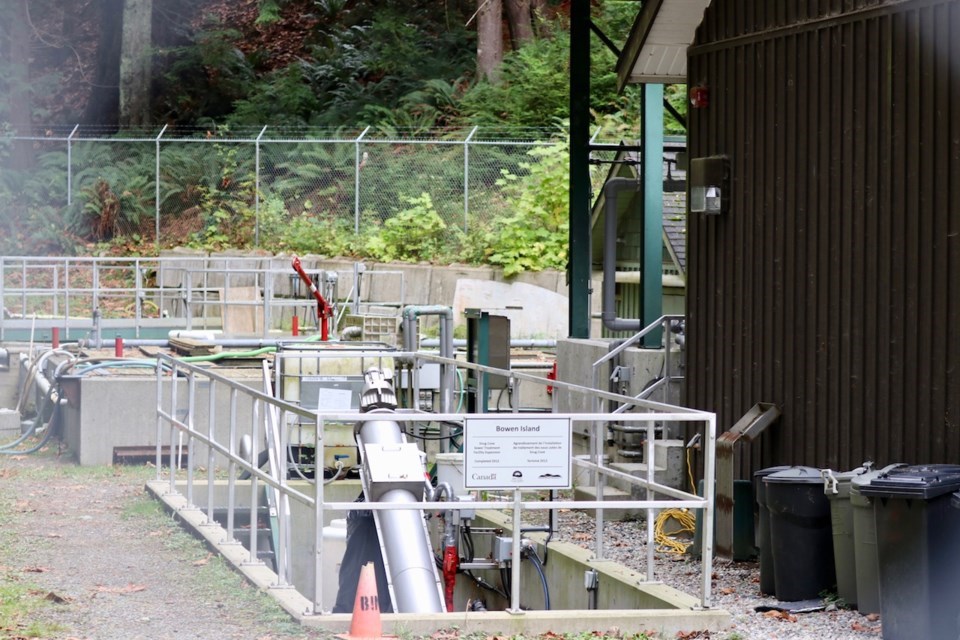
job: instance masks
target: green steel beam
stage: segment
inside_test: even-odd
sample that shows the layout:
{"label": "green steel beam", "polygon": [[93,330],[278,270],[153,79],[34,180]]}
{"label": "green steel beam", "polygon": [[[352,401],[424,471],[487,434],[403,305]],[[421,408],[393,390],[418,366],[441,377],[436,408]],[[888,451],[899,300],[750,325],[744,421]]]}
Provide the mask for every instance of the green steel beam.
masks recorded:
{"label": "green steel beam", "polygon": [[591,213],[589,163],[590,121],[589,105],[590,85],[590,0],[572,0],[570,10],[570,104],[569,251],[568,283],[569,289],[569,337],[585,339],[590,337],[590,287],[591,277],[590,234],[590,219]]}
{"label": "green steel beam", "polygon": [[[645,84],[641,86],[642,94],[641,104],[642,134],[642,173],[644,185],[643,208],[643,226],[644,230],[642,268],[642,326],[647,326],[662,316],[662,276],[663,242],[662,216],[663,196],[662,172],[664,147],[663,124],[663,112],[664,86],[660,84]],[[644,339],[644,347],[660,348],[663,333],[659,330],[650,333]]]}

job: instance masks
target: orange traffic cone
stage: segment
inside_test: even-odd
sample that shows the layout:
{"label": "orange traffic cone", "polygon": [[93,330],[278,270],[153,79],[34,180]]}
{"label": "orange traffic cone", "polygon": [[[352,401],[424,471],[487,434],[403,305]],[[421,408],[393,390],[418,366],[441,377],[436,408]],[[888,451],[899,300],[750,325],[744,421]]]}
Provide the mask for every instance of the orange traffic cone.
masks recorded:
{"label": "orange traffic cone", "polygon": [[383,636],[378,594],[374,567],[373,562],[369,562],[362,567],[359,578],[353,610],[349,634],[339,634],[337,637],[347,640],[373,640],[381,638],[393,638],[397,636]]}

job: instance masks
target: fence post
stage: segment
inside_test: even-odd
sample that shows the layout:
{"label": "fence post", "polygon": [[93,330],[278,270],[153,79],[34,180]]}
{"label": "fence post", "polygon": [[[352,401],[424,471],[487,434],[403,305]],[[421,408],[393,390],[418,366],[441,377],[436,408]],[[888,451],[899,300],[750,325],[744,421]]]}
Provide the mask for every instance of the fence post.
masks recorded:
{"label": "fence post", "polygon": [[155,244],[158,251],[160,244],[160,140],[169,125],[165,123],[155,140]]}
{"label": "fence post", "polygon": [[479,128],[475,125],[464,141],[464,225],[463,229],[466,234],[468,227],[469,199],[469,143]]}
{"label": "fence post", "polygon": [[79,124],[76,124],[67,139],[67,204],[68,206],[72,205],[72,138],[79,128]]}
{"label": "fence post", "polygon": [[260,186],[260,142],[262,137],[267,129],[267,126],[264,126],[255,141],[255,237],[254,239],[256,247],[259,247],[259,231],[260,227],[259,222]]}
{"label": "fence post", "polygon": [[360,143],[371,127],[367,126],[359,136],[355,140],[355,224],[355,233],[359,235],[360,189],[360,167],[361,163],[360,148]]}

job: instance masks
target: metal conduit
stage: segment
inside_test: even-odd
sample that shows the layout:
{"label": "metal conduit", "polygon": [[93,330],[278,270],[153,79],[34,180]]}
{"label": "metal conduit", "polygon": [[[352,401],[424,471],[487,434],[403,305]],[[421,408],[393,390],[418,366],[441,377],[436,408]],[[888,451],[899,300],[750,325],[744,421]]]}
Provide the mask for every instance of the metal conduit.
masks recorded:
{"label": "metal conduit", "polygon": [[[453,313],[452,308],[440,305],[410,305],[405,307],[402,312],[403,324],[403,340],[404,350],[408,352],[415,352],[420,348],[417,343],[418,333],[418,318],[422,315],[434,315],[439,317],[439,338],[440,356],[449,359],[455,359],[455,350],[453,336]],[[454,366],[444,363],[441,366],[441,380],[440,413],[448,413],[452,412],[452,395],[454,387],[456,371]],[[450,429],[449,425],[441,422],[440,433],[441,452],[449,452]]]}
{"label": "metal conduit", "polygon": [[605,213],[603,247],[603,270],[601,319],[604,327],[612,331],[638,331],[643,327],[641,319],[624,319],[616,317],[615,290],[617,235],[617,203],[621,193],[631,191],[638,194],[643,186],[633,178],[613,178],[608,180],[603,189],[605,201],[604,208]]}

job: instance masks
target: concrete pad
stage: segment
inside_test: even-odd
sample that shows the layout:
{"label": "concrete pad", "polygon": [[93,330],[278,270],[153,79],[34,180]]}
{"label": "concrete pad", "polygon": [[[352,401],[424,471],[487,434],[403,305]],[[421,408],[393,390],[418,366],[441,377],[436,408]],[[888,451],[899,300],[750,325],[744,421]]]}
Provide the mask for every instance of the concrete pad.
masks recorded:
{"label": "concrete pad", "polygon": [[456,282],[456,291],[453,297],[454,321],[455,326],[465,323],[464,310],[470,308],[483,309],[510,318],[512,338],[530,338],[553,339],[565,337],[567,331],[568,301],[567,297],[545,288],[521,282],[508,283],[474,279],[461,279]]}

